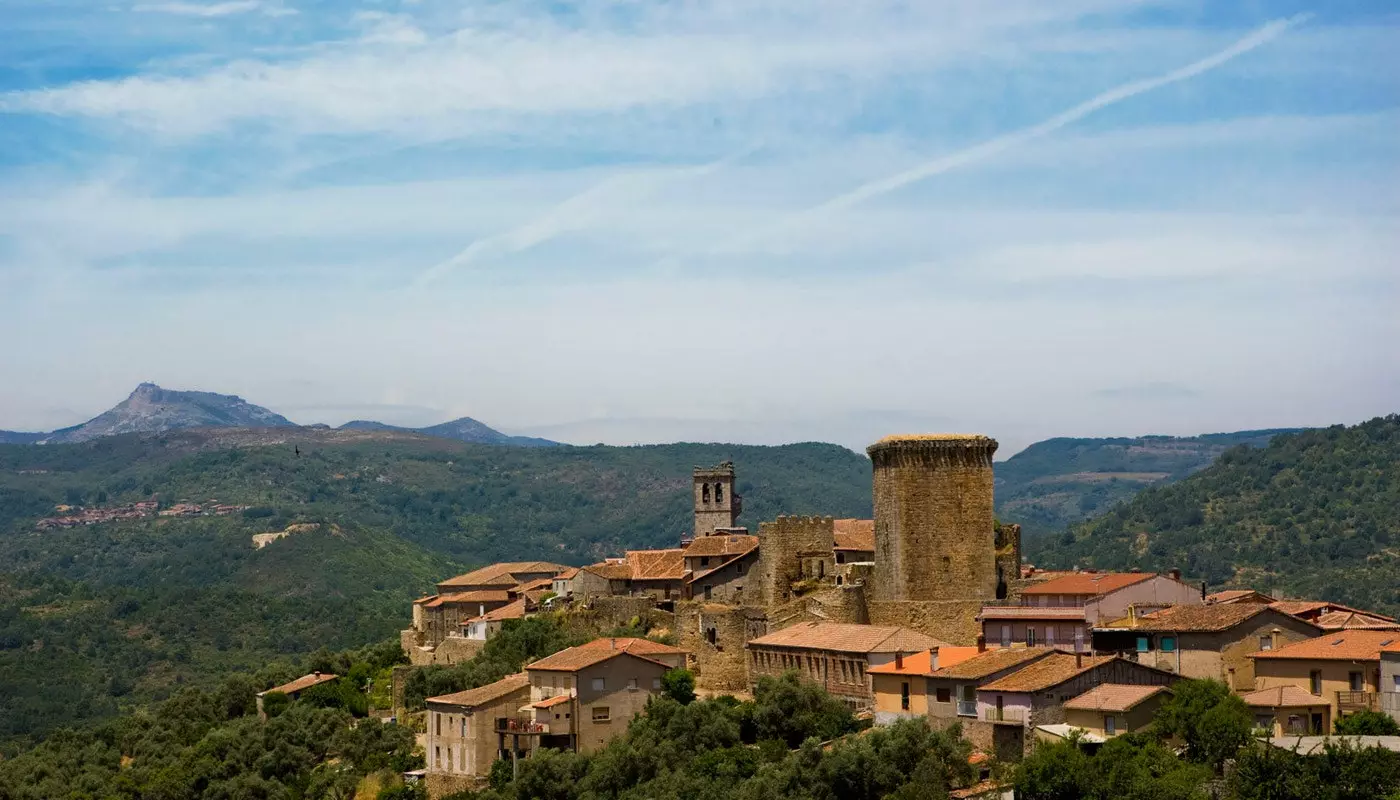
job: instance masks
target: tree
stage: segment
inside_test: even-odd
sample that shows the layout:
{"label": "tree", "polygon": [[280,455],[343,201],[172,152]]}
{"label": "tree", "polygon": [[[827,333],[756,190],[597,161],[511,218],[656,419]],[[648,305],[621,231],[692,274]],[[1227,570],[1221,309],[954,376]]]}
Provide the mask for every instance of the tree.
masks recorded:
{"label": "tree", "polygon": [[1400,736],[1400,723],[1387,714],[1375,711],[1365,710],[1339,717],[1334,724],[1336,734],[1357,735],[1371,735]]}
{"label": "tree", "polygon": [[662,687],[665,695],[683,705],[688,705],[696,699],[695,688],[695,681],[693,673],[683,668],[669,670],[662,677]]}
{"label": "tree", "polygon": [[790,748],[797,748],[809,737],[824,741],[857,730],[858,726],[851,710],[843,703],[830,695],[814,684],[802,680],[796,671],[789,671],[780,677],[762,676],[755,689],[751,717],[746,721],[752,725],[750,741],[777,739],[784,741]]}
{"label": "tree", "polygon": [[290,697],[286,694],[282,692],[270,691],[263,695],[263,713],[270,719],[274,718],[283,713],[292,702]]}
{"label": "tree", "polygon": [[1089,796],[1093,786],[1093,777],[1089,756],[1081,749],[1077,736],[1063,742],[1038,742],[1033,751],[1018,764],[1015,773],[1015,784],[1018,797],[1028,800],[1078,800]]}
{"label": "tree", "polygon": [[1172,695],[1158,711],[1154,719],[1153,730],[1161,738],[1177,737],[1187,745],[1187,758],[1218,770],[1226,759],[1233,757],[1237,751],[1251,740],[1252,719],[1248,706],[1222,682],[1202,679],[1180,681],[1172,686]]}

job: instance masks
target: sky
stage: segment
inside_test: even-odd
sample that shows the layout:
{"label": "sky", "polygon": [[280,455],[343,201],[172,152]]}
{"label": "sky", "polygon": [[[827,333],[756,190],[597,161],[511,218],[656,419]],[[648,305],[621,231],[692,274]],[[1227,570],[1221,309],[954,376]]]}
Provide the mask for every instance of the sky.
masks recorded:
{"label": "sky", "polygon": [[1391,2],[1044,0],[769,0],[440,2],[436,0],[0,1],[0,327],[0,429],[43,430],[79,423],[120,401],[141,381],[238,395],[304,423],[370,419],[419,426],[467,415],[505,431],[580,443],[834,441],[857,449],[891,432],[979,431],[1002,441],[1001,457],[1049,436],[1172,434],[1349,423],[1400,410],[1400,9]]}

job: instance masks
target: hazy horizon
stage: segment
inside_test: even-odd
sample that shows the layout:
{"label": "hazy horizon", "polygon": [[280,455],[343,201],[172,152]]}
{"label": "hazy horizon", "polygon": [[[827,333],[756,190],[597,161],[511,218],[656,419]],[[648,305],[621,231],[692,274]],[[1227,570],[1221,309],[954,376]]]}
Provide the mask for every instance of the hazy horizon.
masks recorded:
{"label": "hazy horizon", "polygon": [[305,424],[364,418],[417,427],[468,415],[505,432],[582,443],[834,441],[857,450],[891,431],[973,431],[997,437],[1002,457],[1050,436],[1171,435],[1351,423],[1400,410],[1400,61],[1400,14],[1384,2],[1229,4],[1135,0],[873,3],[714,0],[489,4],[415,0],[337,4],[292,0],[94,4],[1,2],[0,94],[0,429],[49,430],[80,423],[122,400],[138,382],[238,395]]}

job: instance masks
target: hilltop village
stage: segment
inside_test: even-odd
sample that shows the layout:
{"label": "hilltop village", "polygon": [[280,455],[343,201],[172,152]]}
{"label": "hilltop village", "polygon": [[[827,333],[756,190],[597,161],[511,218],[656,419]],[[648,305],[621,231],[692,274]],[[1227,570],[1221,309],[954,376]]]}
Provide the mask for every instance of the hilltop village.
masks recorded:
{"label": "hilltop village", "polygon": [[426,782],[433,797],[479,785],[497,759],[518,760],[543,747],[590,753],[622,731],[674,668],[687,668],[702,694],[746,694],[761,677],[795,671],[880,725],[922,716],[937,728],[960,723],[963,733],[986,757],[1015,762],[1038,740],[1097,742],[1144,727],[1179,679],[1208,678],[1222,681],[1253,710],[1256,728],[1275,736],[1326,734],[1338,717],[1363,710],[1384,712],[1400,720],[1400,621],[1382,615],[1323,601],[1284,599],[1245,589],[1217,591],[1189,582],[1175,569],[1165,574],[1039,571],[1021,561],[1020,526],[999,524],[993,514],[993,439],[976,435],[889,436],[868,447],[873,473],[874,520],[781,516],[750,530],[738,523],[742,508],[733,463],[693,470],[694,529],[675,548],[631,551],[581,568],[540,561],[496,564],[445,580],[412,606],[412,626],[400,635],[411,665],[454,664],[471,658],[507,622],[545,611],[585,612],[604,630],[638,620],[670,633],[674,646],[641,638],[604,638],[548,656],[493,684],[427,700]]}

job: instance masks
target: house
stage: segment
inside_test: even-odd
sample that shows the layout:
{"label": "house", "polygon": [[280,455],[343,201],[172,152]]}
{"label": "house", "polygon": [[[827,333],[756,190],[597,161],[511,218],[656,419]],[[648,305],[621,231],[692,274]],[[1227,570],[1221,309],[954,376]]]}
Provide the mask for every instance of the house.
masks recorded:
{"label": "house", "polygon": [[851,564],[873,564],[875,559],[874,520],[854,519],[836,519],[833,524],[833,568],[837,586],[851,581]]}
{"label": "house", "polygon": [[[718,533],[697,538],[685,549],[684,562],[688,576],[686,580],[686,598],[738,605],[745,603],[744,585],[749,582],[759,559],[759,539],[755,536]],[[756,601],[756,592],[751,589],[747,597]]]}
{"label": "house", "polygon": [[869,709],[873,704],[873,693],[867,671],[873,667],[894,662],[902,654],[911,654],[949,645],[917,632],[903,627],[819,622],[805,622],[751,640],[747,643],[749,680],[754,686],[762,675],[778,676],[790,670],[795,670],[856,710]]}
{"label": "house", "polygon": [[[1400,624],[1394,618],[1328,601],[1300,600],[1282,600],[1272,604],[1276,609],[1315,623],[1321,625],[1327,620],[1326,630],[1340,630],[1348,627],[1378,629],[1400,629]],[[1349,612],[1344,614],[1338,612]]]}
{"label": "house", "polygon": [[515,601],[462,622],[462,635],[467,639],[486,641],[498,632],[506,620],[522,619],[533,606],[529,605],[526,597],[521,597]]}
{"label": "house", "polygon": [[979,719],[999,724],[1018,725],[1030,730],[1042,725],[1067,722],[1065,703],[1095,687],[1108,683],[1138,686],[1168,686],[1179,679],[1176,675],[1117,656],[1088,656],[1057,651],[1027,664],[1005,676],[981,685],[976,691]]}
{"label": "house", "polygon": [[1328,705],[1331,719],[1360,710],[1380,711],[1382,652],[1400,649],[1400,631],[1345,630],[1254,653],[1250,657],[1255,663],[1256,688],[1263,689],[1289,685],[1299,688]]}
{"label": "house", "polygon": [[871,667],[866,672],[870,676],[874,703],[874,716],[876,725],[886,725],[903,718],[928,716],[930,703],[937,697],[936,690],[930,688],[930,677],[940,669],[954,666],[985,652],[976,647],[948,647],[937,647],[911,654],[897,653],[894,661]]}
{"label": "house", "polygon": [[576,568],[570,568],[555,576],[552,581],[552,589],[555,595],[562,598],[568,598],[572,596],[573,592],[573,580],[577,575],[580,569]]}
{"label": "house", "polygon": [[954,722],[974,721],[978,718],[976,690],[982,685],[999,679],[1035,661],[1049,656],[1053,651],[1045,647],[989,649],[957,664],[942,666],[928,674],[927,693],[928,718],[938,728]]}
{"label": "house", "polygon": [[1224,590],[1209,594],[1205,598],[1206,604],[1218,604],[1243,602],[1248,603],[1274,603],[1276,599],[1266,594],[1250,589],[1236,589],[1232,590]]}
{"label": "house", "polygon": [[488,775],[494,760],[511,757],[509,751],[502,749],[502,734],[497,732],[498,720],[509,718],[529,697],[529,677],[523,671],[482,687],[426,699],[426,780],[430,796],[436,797],[477,787],[479,778]]}
{"label": "house", "polygon": [[1381,676],[1380,709],[1400,722],[1400,647],[1392,648],[1388,647],[1381,651],[1381,658],[1380,662]]}
{"label": "house", "polygon": [[1118,653],[1138,662],[1190,678],[1207,678],[1225,681],[1234,691],[1249,691],[1255,689],[1254,664],[1248,656],[1259,650],[1279,647],[1316,636],[1322,631],[1317,626],[1261,603],[1236,602],[1223,604],[1175,606],[1142,616],[1134,614],[1112,626],[1094,628],[1093,647],[1096,652]]}
{"label": "house", "polygon": [[1133,607],[1141,613],[1178,605],[1198,605],[1202,603],[1200,590],[1181,581],[1179,572],[1173,571],[1167,575],[1148,573],[1072,573],[1031,585],[1022,590],[1019,605],[985,605],[979,616],[983,635],[989,646],[1044,646],[1080,652],[1089,651],[1090,630],[1095,626],[1126,616]]}
{"label": "house", "polygon": [[532,561],[530,562],[512,562],[492,564],[452,578],[437,584],[438,594],[445,594],[477,590],[506,590],[542,578],[551,578],[569,569],[564,565],[557,564],[550,562]]}
{"label": "house", "polygon": [[579,568],[571,581],[572,595],[576,598],[585,598],[597,596],[617,596],[629,594],[632,568],[626,563],[626,559],[611,559]]}
{"label": "house", "polygon": [[422,644],[433,646],[439,645],[447,636],[460,635],[464,622],[510,604],[515,599],[508,588],[456,591],[422,598],[414,603],[414,628],[422,633]]}
{"label": "house", "polygon": [[683,598],[685,589],[685,578],[684,549],[674,549],[626,551],[626,563],[629,568],[628,595],[649,595],[658,600],[673,600]]}
{"label": "house", "polygon": [[1242,698],[1253,714],[1256,729],[1271,737],[1325,733],[1331,731],[1331,714],[1329,705],[1322,699],[1294,685],[1281,684],[1271,688],[1261,689],[1242,694]]}
{"label": "house", "polygon": [[502,749],[525,757],[541,746],[590,753],[626,729],[627,724],[644,709],[649,698],[662,690],[662,678],[685,652],[641,639],[600,639],[556,653],[525,666],[529,679],[529,701],[518,710],[523,715],[497,721],[497,731],[502,734]]}
{"label": "house", "polygon": [[313,672],[281,685],[255,694],[256,709],[260,718],[265,720],[264,699],[266,695],[277,693],[285,695],[291,700],[296,700],[302,692],[314,686],[337,680],[339,676],[331,673]]}
{"label": "house", "polygon": [[1400,621],[1374,613],[1351,610],[1343,610],[1339,609],[1320,615],[1312,621],[1325,631],[1356,630],[1377,630],[1400,631]]}
{"label": "house", "polygon": [[1064,703],[1065,722],[1058,725],[1043,725],[1037,728],[1038,738],[1063,738],[1070,729],[1080,730],[1105,740],[1120,734],[1139,731],[1149,727],[1156,712],[1171,695],[1171,691],[1167,686],[1158,684],[1130,685],[1106,683],[1095,687]]}

